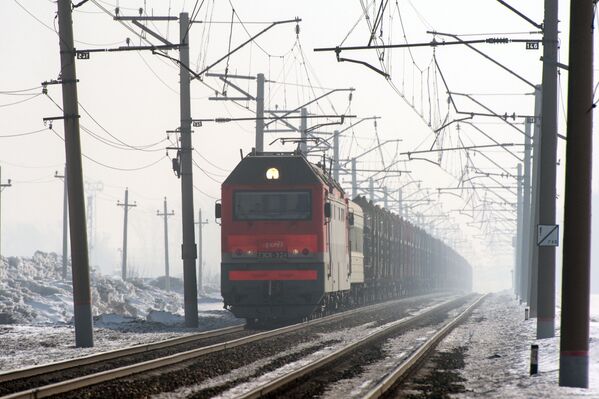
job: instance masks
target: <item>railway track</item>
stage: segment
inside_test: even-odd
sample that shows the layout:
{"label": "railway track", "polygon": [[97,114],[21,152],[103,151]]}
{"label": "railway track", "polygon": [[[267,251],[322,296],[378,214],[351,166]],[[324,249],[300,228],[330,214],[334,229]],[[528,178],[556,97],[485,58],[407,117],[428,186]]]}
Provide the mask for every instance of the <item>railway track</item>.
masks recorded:
{"label": "railway track", "polygon": [[201,345],[206,345],[215,341],[222,340],[227,337],[252,334],[245,331],[245,325],[239,325],[160,341],[152,343],[137,345],[115,350],[98,353],[87,356],[79,357],[37,366],[0,372],[0,395],[6,395],[27,387],[59,382],[70,377],[78,377],[111,368],[116,364],[122,365],[135,363],[135,360],[141,356],[149,358],[163,356],[171,351],[176,351],[177,348]]}
{"label": "railway track", "polygon": [[[446,307],[448,303],[444,303],[425,312],[390,324],[356,341],[342,347],[301,367],[286,373],[276,378],[269,378],[267,382],[260,384],[253,383],[254,387],[244,392],[240,389],[224,397],[233,396],[239,399],[249,399],[267,397],[312,397],[315,388],[310,386],[308,391],[303,391],[305,383],[309,380],[311,384],[326,384],[327,379],[325,367],[328,367],[366,346],[381,340],[390,335],[397,332]],[[486,296],[480,296],[471,304],[451,321],[445,324],[395,367],[386,373],[369,387],[364,394],[357,396],[367,399],[373,399],[381,397],[407,376],[421,363],[449,332],[450,332],[470,314],[475,307],[479,305]],[[316,373],[325,374],[314,379],[321,381],[314,382],[312,378]],[[363,358],[361,355],[356,358]]]}
{"label": "railway track", "polygon": [[400,382],[409,376],[419,364],[421,364],[440,342],[456,327],[470,315],[472,311],[485,299],[487,295],[479,297],[477,300],[455,318],[444,326],[425,342],[413,353],[396,367],[388,373],[381,379],[377,383],[364,397],[364,399],[375,399],[381,397],[391,390]]}
{"label": "railway track", "polygon": [[[402,302],[408,304],[417,300],[434,300],[434,294],[416,298],[404,299],[373,305],[344,312],[298,324],[253,334],[231,340],[210,345],[158,358],[86,375],[41,386],[29,385],[34,387],[1,397],[5,399],[26,398],[40,398],[72,392],[76,390],[98,384],[105,383],[136,374],[145,373],[158,369],[179,366],[183,363],[212,354],[226,353],[235,348],[271,338],[299,331],[308,327],[313,327],[330,322],[347,318],[353,315],[370,314],[386,307],[391,307]],[[94,355],[53,364],[5,373],[0,376],[0,382],[3,386],[7,381],[14,381],[27,375],[32,376],[46,373],[51,371],[55,373],[63,371],[67,367],[71,369],[79,367],[81,363],[95,364],[95,360],[104,361],[111,356],[116,357],[128,356],[127,351],[143,351],[148,345],[140,345],[136,347]],[[168,347],[171,342],[179,340],[192,339],[189,337],[184,337],[151,345],[158,347]],[[225,329],[228,334],[235,333],[243,333],[241,326]],[[222,330],[211,332],[213,337],[224,334]],[[205,338],[207,333],[203,333]]]}

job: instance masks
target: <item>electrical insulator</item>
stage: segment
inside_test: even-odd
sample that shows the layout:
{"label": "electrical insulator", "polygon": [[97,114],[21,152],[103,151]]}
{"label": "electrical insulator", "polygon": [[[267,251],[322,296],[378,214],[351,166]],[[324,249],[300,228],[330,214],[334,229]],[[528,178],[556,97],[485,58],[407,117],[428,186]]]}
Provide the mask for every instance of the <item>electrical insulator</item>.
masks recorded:
{"label": "electrical insulator", "polygon": [[296,35],[299,35],[300,33],[300,28],[299,24],[296,24],[295,31]]}
{"label": "electrical insulator", "polygon": [[138,11],[139,11],[139,15],[142,16],[143,12],[143,8],[140,7]]}
{"label": "electrical insulator", "polygon": [[349,95],[349,101],[351,102],[353,98],[353,92],[350,92]]}

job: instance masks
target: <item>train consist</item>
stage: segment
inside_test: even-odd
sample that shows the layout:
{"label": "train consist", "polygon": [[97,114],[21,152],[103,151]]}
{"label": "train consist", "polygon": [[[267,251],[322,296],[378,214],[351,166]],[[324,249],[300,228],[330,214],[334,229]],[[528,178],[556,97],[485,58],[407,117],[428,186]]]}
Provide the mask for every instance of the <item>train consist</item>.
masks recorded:
{"label": "train consist", "polygon": [[238,317],[253,321],[298,320],[323,311],[333,310],[398,297],[442,291],[470,291],[472,279],[471,269],[466,260],[445,244],[409,222],[361,197],[350,200],[341,187],[320,165],[314,165],[298,152],[290,153],[251,153],[242,160],[222,184],[222,203],[217,204],[216,216],[221,219],[222,250],[221,289],[225,306]]}

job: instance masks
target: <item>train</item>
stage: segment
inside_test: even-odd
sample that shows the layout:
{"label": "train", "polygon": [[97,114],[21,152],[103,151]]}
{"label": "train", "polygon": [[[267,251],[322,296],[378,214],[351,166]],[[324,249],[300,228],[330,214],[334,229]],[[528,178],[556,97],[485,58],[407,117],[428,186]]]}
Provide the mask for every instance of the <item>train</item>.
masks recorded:
{"label": "train", "polygon": [[221,292],[225,305],[236,317],[246,319],[248,323],[296,321],[327,313],[389,299],[445,291],[470,292],[472,285],[472,269],[465,259],[444,243],[408,221],[360,196],[351,200],[339,183],[327,171],[324,162],[312,163],[300,152],[252,152],[246,155],[222,183],[220,201],[216,203],[215,214],[221,225]]}

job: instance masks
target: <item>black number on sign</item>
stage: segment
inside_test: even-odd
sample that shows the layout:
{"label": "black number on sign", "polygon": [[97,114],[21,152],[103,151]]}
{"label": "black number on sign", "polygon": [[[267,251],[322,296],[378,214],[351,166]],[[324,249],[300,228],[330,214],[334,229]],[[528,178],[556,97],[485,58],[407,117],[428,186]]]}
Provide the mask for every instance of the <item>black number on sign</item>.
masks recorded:
{"label": "black number on sign", "polygon": [[192,122],[193,127],[200,127],[202,126],[202,122],[200,121],[193,121],[193,124]]}
{"label": "black number on sign", "polygon": [[537,42],[526,42],[526,49],[529,50],[538,50],[539,48],[539,43]]}
{"label": "black number on sign", "polygon": [[77,52],[77,57],[75,58],[82,60],[86,60],[90,59],[90,53],[88,52]]}

